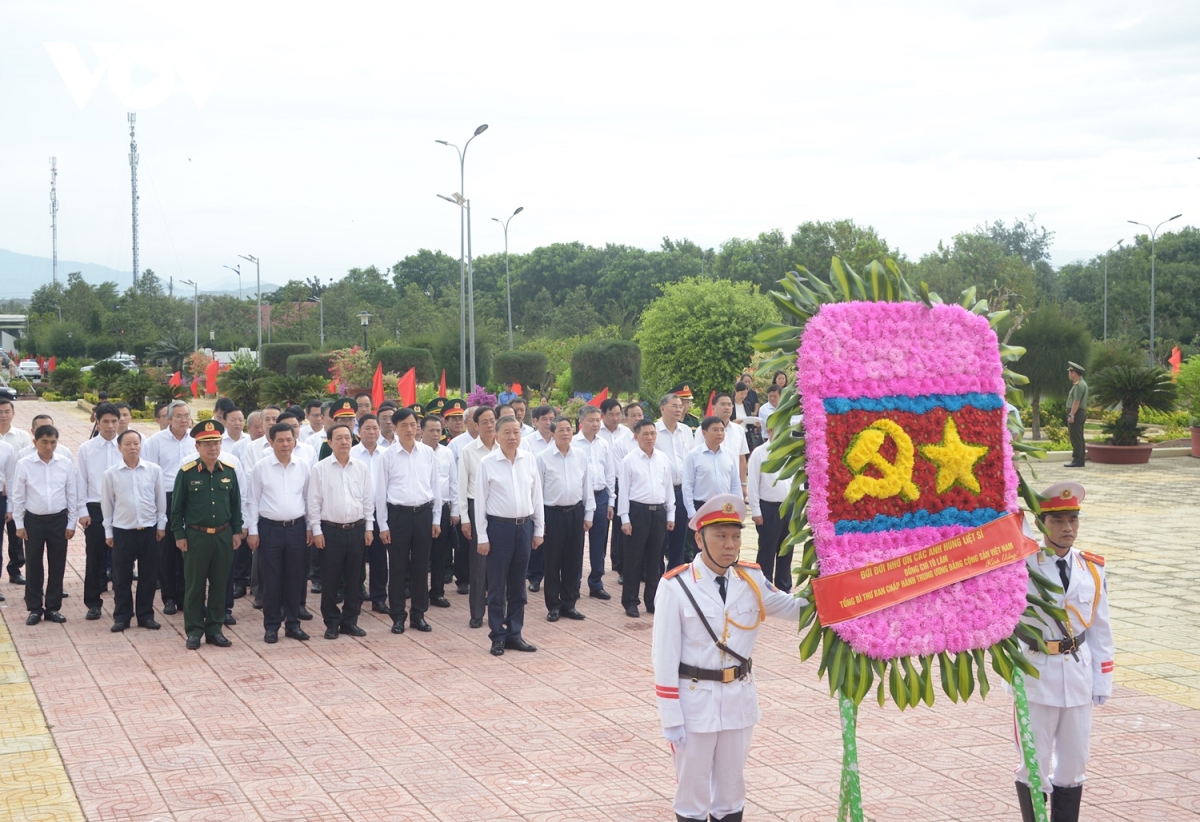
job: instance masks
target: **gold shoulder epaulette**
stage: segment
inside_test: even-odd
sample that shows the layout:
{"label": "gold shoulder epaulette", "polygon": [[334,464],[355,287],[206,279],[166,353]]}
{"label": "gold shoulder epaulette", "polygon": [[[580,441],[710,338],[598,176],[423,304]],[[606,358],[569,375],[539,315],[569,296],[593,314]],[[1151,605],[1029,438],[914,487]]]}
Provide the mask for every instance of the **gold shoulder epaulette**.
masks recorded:
{"label": "gold shoulder epaulette", "polygon": [[744,567],[758,569],[762,570],[759,564],[746,561],[738,561],[737,564],[740,567]]}
{"label": "gold shoulder epaulette", "polygon": [[186,472],[186,471],[190,470],[198,465],[199,460],[194,460],[180,467],[180,471]]}
{"label": "gold shoulder epaulette", "polygon": [[687,564],[682,564],[670,570],[662,576],[665,580],[673,577],[679,574],[685,569],[689,567]]}
{"label": "gold shoulder epaulette", "polygon": [[1103,557],[1094,553],[1086,551],[1079,551],[1080,555],[1086,560],[1102,567],[1105,565],[1105,561]]}

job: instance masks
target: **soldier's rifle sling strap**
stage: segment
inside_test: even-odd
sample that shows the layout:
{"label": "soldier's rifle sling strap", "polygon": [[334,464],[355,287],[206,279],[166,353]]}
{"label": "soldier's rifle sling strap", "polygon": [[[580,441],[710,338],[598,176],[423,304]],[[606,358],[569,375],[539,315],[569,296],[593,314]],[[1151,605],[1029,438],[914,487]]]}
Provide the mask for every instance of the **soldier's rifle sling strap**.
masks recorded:
{"label": "soldier's rifle sling strap", "polygon": [[673,578],[677,581],[698,615],[703,625],[718,648],[726,654],[744,664],[748,663],[749,660],[731,649],[724,643],[720,640],[703,613],[693,595],[686,585],[682,575],[678,575]]}

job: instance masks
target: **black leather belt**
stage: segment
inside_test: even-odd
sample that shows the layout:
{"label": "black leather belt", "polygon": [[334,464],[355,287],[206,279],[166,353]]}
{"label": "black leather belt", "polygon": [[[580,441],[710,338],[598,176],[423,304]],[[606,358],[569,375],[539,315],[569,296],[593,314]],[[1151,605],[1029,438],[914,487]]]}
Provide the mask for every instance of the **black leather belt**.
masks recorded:
{"label": "black leather belt", "polygon": [[489,522],[493,521],[501,523],[516,525],[521,525],[533,518],[530,516],[516,518],[502,517],[488,514],[487,517]]}
{"label": "black leather belt", "polygon": [[297,518],[282,521],[274,520],[264,517],[260,517],[261,521],[265,522],[278,527],[289,527],[304,520]]}
{"label": "black leather belt", "polygon": [[59,517],[66,515],[66,508],[64,510],[56,513],[48,514],[39,514],[28,512],[25,513],[24,519],[42,522],[48,522],[53,521]]}
{"label": "black leather belt", "polygon": [[661,510],[665,511],[666,507],[665,504],[648,504],[630,500],[629,504],[631,508],[636,507],[640,509],[655,512]]}
{"label": "black leather belt", "polygon": [[[213,535],[221,532],[229,528],[228,524],[217,527],[205,527],[193,525],[189,525],[188,528],[192,530],[210,535]],[[283,524],[269,520],[264,520],[278,525]]]}
{"label": "black leather belt", "polygon": [[752,660],[748,658],[745,663],[736,667],[727,668],[716,670],[702,669],[696,666],[680,663],[679,668],[679,673],[681,677],[695,681],[703,680],[719,682],[727,684],[732,682],[736,679],[743,679],[751,673],[752,667]]}
{"label": "black leather belt", "polygon": [[156,526],[136,526],[132,528],[124,528],[113,526],[113,532],[139,532],[154,529]]}
{"label": "black leather belt", "polygon": [[323,530],[354,530],[360,528],[365,528],[365,519],[361,519],[351,523],[338,523],[322,520],[321,523]]}
{"label": "black leather belt", "polygon": [[[1073,637],[1057,640],[1046,640],[1046,655],[1063,655],[1076,652],[1086,640],[1086,629]],[[1032,651],[1041,653],[1041,649],[1035,642],[1025,639],[1026,643]]]}
{"label": "black leather belt", "polygon": [[432,510],[432,501],[430,501],[418,506],[410,506],[388,503],[388,510],[394,509],[404,513],[418,513],[429,510]]}
{"label": "black leather belt", "polygon": [[562,506],[556,505],[549,505],[543,506],[548,510],[553,510],[561,512],[574,512],[585,505],[582,501],[573,505]]}

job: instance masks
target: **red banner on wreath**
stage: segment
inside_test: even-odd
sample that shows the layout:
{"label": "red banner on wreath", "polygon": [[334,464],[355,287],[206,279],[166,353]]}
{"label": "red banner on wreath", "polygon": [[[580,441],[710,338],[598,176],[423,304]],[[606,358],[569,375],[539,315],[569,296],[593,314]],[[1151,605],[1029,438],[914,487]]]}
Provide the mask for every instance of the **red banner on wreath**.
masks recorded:
{"label": "red banner on wreath", "polygon": [[928,547],[878,563],[812,580],[819,618],[822,625],[829,626],[863,616],[1023,559],[1038,550],[1038,544],[1023,534],[1021,513],[1013,513]]}

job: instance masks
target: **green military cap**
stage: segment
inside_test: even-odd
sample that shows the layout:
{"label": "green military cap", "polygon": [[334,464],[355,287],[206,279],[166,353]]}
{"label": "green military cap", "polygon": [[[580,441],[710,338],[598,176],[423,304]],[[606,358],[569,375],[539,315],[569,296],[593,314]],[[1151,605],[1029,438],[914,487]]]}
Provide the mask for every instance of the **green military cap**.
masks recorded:
{"label": "green military cap", "polygon": [[347,398],[334,402],[331,410],[331,414],[334,419],[342,417],[355,417],[357,409],[353,400]]}
{"label": "green military cap", "polygon": [[693,399],[693,392],[691,382],[685,381],[670,389],[670,393],[675,394],[682,399],[689,400]]}
{"label": "green military cap", "polygon": [[197,442],[214,441],[221,442],[225,430],[223,425],[218,421],[209,419],[198,423],[191,429],[191,437]]}
{"label": "green military cap", "polygon": [[445,398],[439,397],[435,397],[427,404],[425,410],[428,415],[441,414],[446,401]]}
{"label": "green military cap", "polygon": [[1086,373],[1084,367],[1072,361],[1068,361],[1068,370],[1072,370],[1076,372],[1082,376]]}
{"label": "green military cap", "polygon": [[424,418],[426,415],[426,411],[424,407],[419,403],[414,403],[406,407],[414,412],[415,415],[419,418]]}
{"label": "green military cap", "polygon": [[442,416],[447,417],[464,416],[467,408],[466,402],[459,398],[447,399],[442,407]]}

